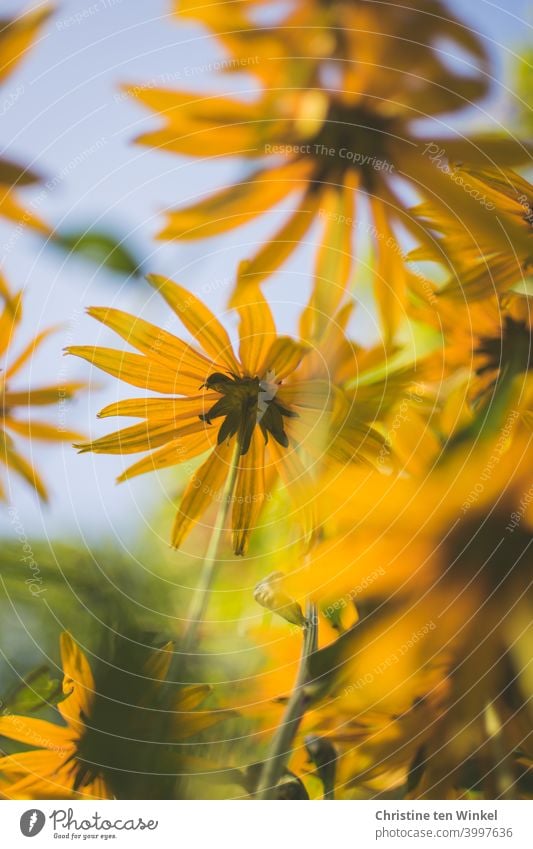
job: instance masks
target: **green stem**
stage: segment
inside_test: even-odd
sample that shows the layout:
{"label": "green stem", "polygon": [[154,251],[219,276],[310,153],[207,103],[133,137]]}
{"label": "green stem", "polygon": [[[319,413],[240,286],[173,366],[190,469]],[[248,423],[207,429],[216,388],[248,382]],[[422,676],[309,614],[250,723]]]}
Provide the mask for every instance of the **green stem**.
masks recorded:
{"label": "green stem", "polygon": [[308,602],[306,606],[306,614],[307,624],[304,629],[302,652],[295,685],[286,707],[283,718],[272,740],[270,750],[262,770],[256,794],[257,799],[265,800],[275,797],[275,790],[290,755],[293,741],[307,708],[307,699],[306,686],[309,682],[309,658],[317,648],[317,612],[315,604]]}
{"label": "green stem", "polygon": [[195,590],[187,618],[187,624],[181,646],[181,653],[189,654],[197,641],[198,629],[204,620],[216,571],[219,547],[226,523],[226,518],[230,508],[238,470],[239,452],[238,444],[236,445],[228,478],[204,559],[199,582]]}

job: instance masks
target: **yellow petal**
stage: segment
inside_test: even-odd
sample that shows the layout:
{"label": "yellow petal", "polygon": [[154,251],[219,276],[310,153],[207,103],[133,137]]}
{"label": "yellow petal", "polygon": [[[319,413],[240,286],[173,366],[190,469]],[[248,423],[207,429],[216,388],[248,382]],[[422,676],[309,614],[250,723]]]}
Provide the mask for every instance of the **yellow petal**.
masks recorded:
{"label": "yellow petal", "polygon": [[88,314],[113,330],[131,345],[152,359],[160,362],[166,367],[171,366],[187,376],[196,376],[200,383],[212,369],[213,364],[200,353],[172,334],[154,325],[139,318],[119,310],[107,308],[92,307],[87,310]]}
{"label": "yellow petal", "polygon": [[[266,357],[276,336],[276,329],[273,317],[268,303],[257,286],[247,289],[245,298],[241,299],[237,307],[240,318],[239,333],[240,342],[239,349],[239,358],[246,373],[250,376],[263,376]],[[246,271],[246,263],[242,263],[239,276]]]}
{"label": "yellow petal", "polygon": [[277,270],[301,243],[305,235],[313,223],[320,205],[320,194],[316,192],[306,192],[296,209],[292,211],[288,219],[247,264],[246,276],[240,277],[230,303],[237,306],[240,300],[247,297],[247,288],[258,284]]}
{"label": "yellow petal", "polygon": [[183,687],[174,701],[174,710],[178,712],[187,712],[193,710],[203,703],[211,692],[211,687],[206,684],[200,684]]}
{"label": "yellow petal", "polygon": [[263,435],[259,427],[255,427],[248,452],[240,458],[236,481],[232,514],[233,534],[233,545],[235,554],[242,555],[246,553],[251,532],[256,526],[265,501],[265,444]]}
{"label": "yellow petal", "polygon": [[305,186],[308,165],[298,162],[259,171],[252,177],[243,182],[224,189],[190,206],[170,212],[167,219],[167,225],[158,236],[163,239],[202,239],[227,232],[252,220],[272,207],[292,192]]}
{"label": "yellow petal", "polygon": [[63,674],[63,693],[68,697],[63,701],[59,703],[58,708],[64,718],[69,724],[80,719],[81,716],[90,717],[94,698],[95,688],[94,680],[88,660],[84,654],[68,632],[62,632],[60,639],[60,645]]}
{"label": "yellow petal", "polygon": [[407,272],[403,258],[403,254],[389,225],[389,219],[390,213],[382,200],[375,196],[371,200],[372,215],[379,238],[376,241],[376,267],[374,275],[374,289],[381,318],[381,322],[386,332],[386,342],[390,343],[405,316],[404,307],[407,289]]}
{"label": "yellow petal", "polygon": [[190,421],[178,425],[173,421],[146,421],[111,433],[89,443],[78,443],[74,446],[82,453],[89,452],[115,454],[129,454],[157,448],[171,441],[197,433],[206,431],[207,425],[196,416],[192,416]]}
{"label": "yellow petal", "polygon": [[174,643],[169,641],[160,648],[154,649],[144,666],[144,673],[146,677],[154,679],[155,681],[162,682],[166,679],[173,655]]}
{"label": "yellow petal", "polygon": [[265,372],[272,373],[274,381],[282,381],[295,371],[302,360],[306,356],[310,350],[309,346],[305,343],[296,341],[290,337],[279,336],[272,344],[265,363]]}
{"label": "yellow petal", "polygon": [[201,416],[219,397],[218,393],[206,392],[201,395],[185,398],[149,398],[131,399],[115,402],[102,409],[98,414],[99,418],[114,416],[125,416],[139,418],[180,421],[193,415]]}
{"label": "yellow petal", "polygon": [[52,7],[46,4],[30,10],[7,22],[3,21],[0,32],[0,80],[5,79],[12,71],[35,41],[42,26],[49,17],[52,11]]}
{"label": "yellow petal", "polygon": [[14,419],[10,416],[5,418],[5,423],[7,428],[26,438],[50,441],[70,441],[83,439],[83,435],[76,432],[60,428],[56,425],[52,425],[47,423],[33,420],[29,421],[23,421]]}
{"label": "yellow petal", "polygon": [[14,449],[12,441],[5,431],[0,430],[0,459],[4,462],[6,466],[14,471],[28,483],[34,489],[45,503],[48,499],[47,491],[40,477],[34,468]]}
{"label": "yellow petal", "polygon": [[173,369],[151,361],[145,356],[118,351],[114,349],[88,346],[73,346],[66,349],[68,353],[82,358],[103,371],[125,382],[146,390],[176,395],[194,393],[198,392],[198,378],[177,375]]}
{"label": "yellow petal", "polygon": [[72,747],[72,735],[69,729],[50,722],[32,717],[20,716],[11,714],[0,717],[0,735],[36,748],[51,749]]}
{"label": "yellow petal", "polygon": [[1,293],[4,298],[5,302],[4,308],[0,317],[0,354],[3,354],[11,346],[13,334],[22,317],[22,292],[12,296],[6,291]]}
{"label": "yellow petal", "polygon": [[207,434],[202,430],[201,432],[174,440],[169,443],[162,448],[150,454],[128,468],[116,479],[120,483],[142,474],[167,468],[184,462],[202,454],[212,446]]}
{"label": "yellow petal", "polygon": [[86,387],[86,384],[80,383],[69,383],[69,384],[47,387],[41,387],[37,389],[31,389],[27,391],[6,391],[3,398],[3,401],[6,407],[44,406],[54,404],[72,397],[78,390]]}
{"label": "yellow petal", "polygon": [[56,327],[50,327],[38,334],[12,363],[6,370],[5,375],[6,379],[11,377],[19,371],[22,367],[34,354],[37,349],[47,338],[59,329]]}
{"label": "yellow petal", "polygon": [[300,329],[302,339],[321,338],[338,308],[346,290],[354,264],[353,248],[355,227],[355,193],[357,186],[357,176],[355,171],[348,171],[342,186],[326,186],[324,192],[319,214],[324,223],[315,265],[313,290],[309,305],[302,315]]}
{"label": "yellow petal", "polygon": [[50,236],[50,229],[42,219],[29,209],[21,205],[18,201],[15,192],[11,191],[4,191],[0,186],[0,215],[26,228],[29,227],[46,236]]}
{"label": "yellow petal", "polygon": [[309,542],[316,526],[316,509],[313,494],[313,488],[310,484],[310,476],[296,452],[292,447],[286,449],[279,445],[273,440],[269,440],[269,452],[288,494],[289,502],[294,505],[294,512],[286,517],[288,521],[295,518],[302,523],[304,539]]}

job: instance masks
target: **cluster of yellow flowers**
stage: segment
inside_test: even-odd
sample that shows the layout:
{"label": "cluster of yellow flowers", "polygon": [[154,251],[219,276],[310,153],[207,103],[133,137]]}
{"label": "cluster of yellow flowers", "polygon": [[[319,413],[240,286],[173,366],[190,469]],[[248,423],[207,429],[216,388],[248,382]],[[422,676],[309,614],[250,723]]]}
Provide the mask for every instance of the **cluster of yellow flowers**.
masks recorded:
{"label": "cluster of yellow flowers", "polygon": [[[238,350],[221,320],[196,295],[166,277],[150,274],[149,281],[187,332],[189,342],[130,313],[94,306],[88,312],[133,349],[74,346],[68,350],[106,373],[147,393],[108,405],[98,415],[132,417],[140,422],[76,446],[83,452],[144,455],[119,476],[121,481],[183,463],[193,471],[178,506],[170,542],[178,549],[196,527],[192,543],[204,559],[204,584],[183,636],[183,651],[197,639],[220,546],[229,534],[236,556],[262,555],[277,567],[256,587],[256,601],[286,620],[276,641],[254,635],[266,656],[262,673],[236,688],[224,707],[251,722],[262,754],[241,784],[255,798],[531,798],[531,588],[533,524],[533,424],[532,339],[533,187],[513,169],[528,165],[532,147],[509,134],[427,137],[416,126],[422,117],[438,125],[488,93],[490,61],[479,39],[438,0],[417,0],[385,7],[368,2],[293,0],[273,24],[262,23],[268,4],[258,0],[197,3],[190,0],[175,12],[206,26],[229,57],[220,67],[221,77],[244,71],[256,80],[256,98],[137,86],[126,90],[158,115],[160,125],[137,142],[187,157],[241,157],[257,165],[242,181],[168,214],[160,239],[197,240],[227,234],[284,202],[292,209],[276,233],[238,268],[228,316],[238,320]],[[0,733],[33,746],[39,733],[44,749],[0,760],[1,791],[16,798],[70,792],[106,799],[115,793],[108,767],[95,768],[95,686],[87,660],[67,635],[63,642],[66,699],[59,705],[66,727],[18,717],[1,718]],[[309,295],[294,336],[280,335],[263,290],[290,256],[314,244],[315,264]],[[362,221],[372,246],[372,288],[380,340],[363,346],[352,335],[361,269],[355,261],[355,229]],[[4,427],[26,437],[31,429],[11,414],[17,405],[53,401],[53,388],[19,393],[6,384],[35,348],[35,342],[4,374]],[[210,711],[192,713],[166,739],[175,741],[225,716]],[[43,491],[42,485],[2,430],[5,461]],[[18,314],[18,301],[6,294],[0,337],[5,350]],[[200,705],[208,690],[185,687],[172,710],[183,712]],[[165,679],[172,648],[165,646],[148,659],[156,684]],[[289,546],[275,536],[271,503],[283,500]],[[450,63],[439,45],[444,38],[469,59]],[[32,436],[49,438],[48,426],[31,422]],[[417,356],[407,338],[427,339]]]}

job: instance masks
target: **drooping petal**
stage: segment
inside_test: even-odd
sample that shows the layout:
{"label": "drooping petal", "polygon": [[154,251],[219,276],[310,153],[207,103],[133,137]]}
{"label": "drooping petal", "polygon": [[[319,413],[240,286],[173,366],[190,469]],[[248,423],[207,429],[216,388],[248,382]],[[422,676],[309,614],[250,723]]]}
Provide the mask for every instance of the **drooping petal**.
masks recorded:
{"label": "drooping petal", "polygon": [[310,484],[310,478],[302,462],[293,448],[285,449],[272,439],[269,443],[269,452],[281,479],[290,496],[290,503],[294,505],[294,515],[302,525],[303,535],[306,542],[310,541],[316,526],[316,509],[313,497],[313,488]]}
{"label": "drooping petal", "polygon": [[256,254],[248,263],[246,275],[238,279],[236,288],[230,303],[237,306],[242,298],[247,298],[247,287],[257,285],[276,271],[287,259],[303,240],[305,235],[312,225],[320,205],[320,192],[313,192],[307,191],[297,207],[291,213],[287,220]]}
{"label": "drooping petal", "polygon": [[213,447],[206,431],[201,431],[195,434],[172,441],[159,450],[153,452],[129,467],[117,478],[117,482],[121,483],[132,478],[148,472],[158,471],[194,458],[204,453],[209,449]]}
{"label": "drooping petal", "polygon": [[266,373],[271,373],[273,380],[278,381],[284,380],[293,372],[294,372],[302,360],[310,352],[310,347],[305,343],[296,341],[290,337],[279,336],[272,344],[269,352],[267,356],[264,368]]}
{"label": "drooping petal", "polygon": [[[5,353],[5,352],[11,344],[13,333],[22,316],[22,293],[11,296],[8,291],[0,291],[4,300],[4,307],[0,319],[0,355]],[[5,374],[2,374],[2,378],[5,378]]]}
{"label": "drooping petal", "polygon": [[246,553],[251,532],[256,526],[265,501],[265,445],[263,436],[259,428],[255,426],[248,451],[240,457],[235,489],[232,516],[234,552],[238,555],[242,555]]}
{"label": "drooping petal", "polygon": [[324,221],[323,231],[315,263],[313,290],[309,305],[302,314],[300,322],[300,336],[305,339],[317,339],[321,337],[338,308],[348,285],[354,262],[355,200],[357,184],[357,172],[353,170],[347,172],[342,186],[328,185],[324,191],[320,214]]}
{"label": "drooping petal", "polygon": [[389,222],[390,214],[382,200],[378,197],[372,197],[370,202],[378,238],[376,242],[376,267],[374,275],[374,290],[381,318],[381,322],[386,332],[386,342],[390,343],[399,327],[401,322],[405,317],[404,306],[407,288],[407,271],[402,252],[390,227]]}
{"label": "drooping petal", "polygon": [[204,684],[185,686],[180,691],[174,701],[174,710],[178,712],[187,712],[195,709],[206,700],[212,689],[210,685]]}
{"label": "drooping petal", "polygon": [[44,221],[29,208],[25,208],[22,204],[20,204],[14,191],[4,190],[0,184],[0,215],[16,223],[25,227],[29,227],[46,236],[50,236],[50,229]]}
{"label": "drooping petal", "polygon": [[172,544],[176,549],[180,546],[187,534],[195,523],[212,504],[219,503],[223,486],[229,472],[234,449],[233,441],[225,441],[216,447],[205,462],[193,475],[180,502],[172,533]]}
{"label": "drooping petal", "polygon": [[31,464],[15,450],[12,440],[4,431],[0,429],[0,460],[4,462],[6,466],[14,471],[28,483],[31,487],[35,489],[41,499],[45,502],[48,500],[48,494],[43,482],[38,474]]}
{"label": "drooping petal", "polygon": [[173,641],[169,641],[162,646],[153,650],[148,659],[144,665],[143,672],[147,678],[151,678],[158,682],[162,682],[166,679],[172,659],[174,645]]}

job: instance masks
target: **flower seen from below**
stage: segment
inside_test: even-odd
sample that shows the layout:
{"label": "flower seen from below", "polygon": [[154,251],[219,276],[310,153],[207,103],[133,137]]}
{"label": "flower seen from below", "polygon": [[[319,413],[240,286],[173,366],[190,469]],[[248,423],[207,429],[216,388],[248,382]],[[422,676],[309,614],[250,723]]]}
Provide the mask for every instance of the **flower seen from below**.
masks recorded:
{"label": "flower seen from below", "polygon": [[280,483],[286,487],[309,535],[313,530],[312,492],[308,486],[315,472],[328,458],[342,460],[373,460],[384,441],[373,425],[391,390],[384,380],[348,393],[342,390],[343,381],[356,372],[358,349],[347,340],[343,329],[348,315],[345,309],[323,337],[322,346],[312,349],[308,343],[278,334],[270,308],[257,287],[239,306],[239,352],[235,353],[226,329],[199,299],[170,279],[153,275],[149,279],[199,346],[194,346],[144,320],[115,309],[90,308],[88,313],[118,334],[140,353],[129,353],[101,347],[71,347],[68,351],[129,384],[164,396],[119,401],[101,410],[100,417],[119,415],[144,419],[141,423],[78,446],[81,451],[114,454],[149,453],[120,475],[120,482],[150,471],[185,463],[208,452],[208,457],[194,472],[180,503],[172,534],[172,544],[177,547],[210,506],[230,501],[234,551],[240,555],[246,551],[251,530],[258,526],[262,508]]}
{"label": "flower seen from below", "polygon": [[[180,14],[204,19],[230,53],[229,67],[258,77],[259,92],[256,99],[137,86],[128,91],[163,120],[162,127],[141,135],[139,142],[168,152],[203,157],[238,156],[257,163],[257,169],[240,182],[170,212],[160,238],[194,240],[224,234],[281,205],[287,219],[251,261],[247,278],[240,277],[237,299],[245,286],[258,282],[277,270],[308,234],[315,221],[321,228],[315,278],[315,287],[346,286],[353,270],[355,230],[362,215],[361,199],[371,216],[367,231],[375,250],[374,287],[383,325],[391,338],[400,324],[407,291],[415,282],[405,262],[399,239],[402,227],[419,239],[425,227],[410,214],[400,183],[407,181],[412,189],[447,205],[474,207],[474,201],[442,171],[459,160],[480,168],[497,159],[504,166],[528,161],[528,149],[510,136],[441,137],[438,127],[427,140],[416,127],[421,118],[440,120],[440,115],[456,112],[487,94],[487,59],[482,42],[440,3],[423,4],[423,8],[389,7],[386,16],[376,4],[339,2],[329,3],[295,3],[286,17],[268,28],[257,25],[253,12],[263,4],[226,4],[202,9],[193,4],[180,9]],[[443,61],[438,41],[443,36],[471,56],[467,74]],[[440,151],[439,162],[432,151]]]}

